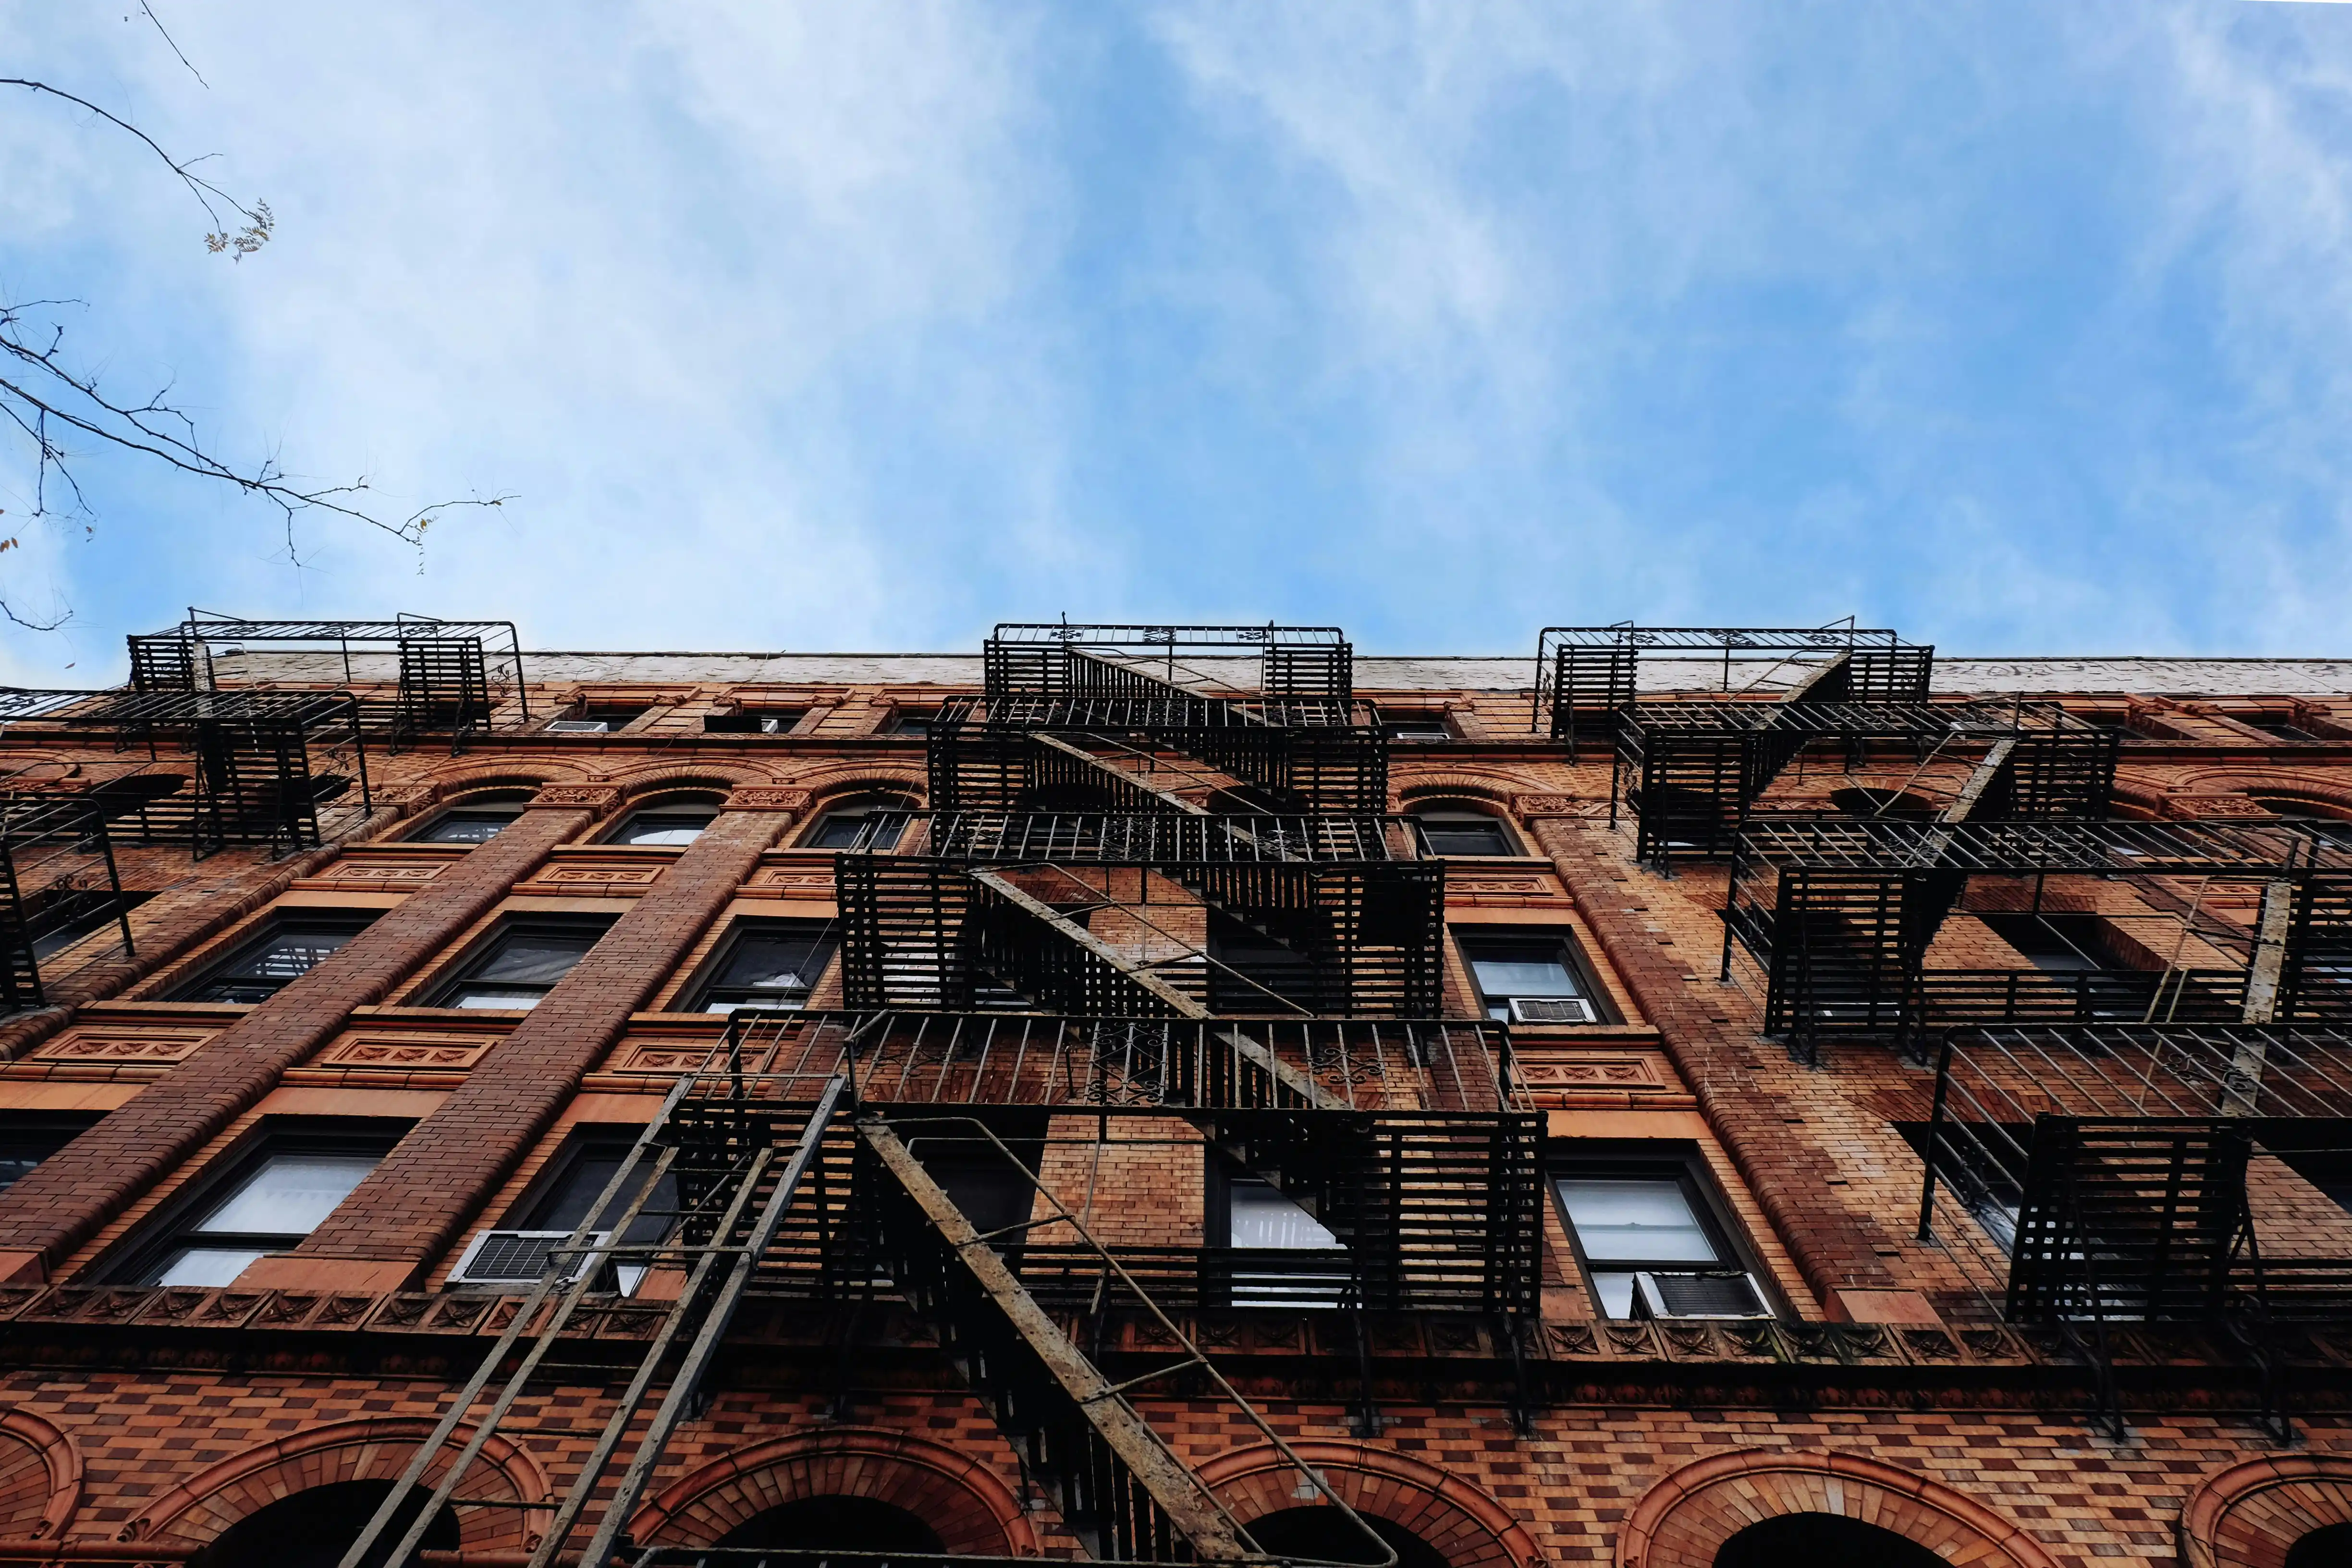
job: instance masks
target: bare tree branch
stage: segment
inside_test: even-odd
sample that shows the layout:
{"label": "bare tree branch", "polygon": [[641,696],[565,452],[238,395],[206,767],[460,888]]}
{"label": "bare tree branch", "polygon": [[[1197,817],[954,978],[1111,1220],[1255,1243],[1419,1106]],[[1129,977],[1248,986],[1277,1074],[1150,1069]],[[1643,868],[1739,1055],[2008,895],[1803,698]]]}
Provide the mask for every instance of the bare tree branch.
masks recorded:
{"label": "bare tree branch", "polygon": [[201,84],[209,91],[209,84],[180,48],[147,0],[140,0],[142,11],[177,58]]}
{"label": "bare tree branch", "polygon": [[[32,79],[0,78],[0,86],[14,86],[66,101],[98,116],[137,139],[171,170],[199,201],[216,227],[206,235],[207,247],[216,254],[234,249],[237,260],[256,250],[268,238],[275,224],[266,201],[248,207],[193,171],[193,164],[207,160],[211,154],[184,162],[173,159],[161,145],[138,127],[83,98]],[[224,205],[247,220],[242,232],[232,232],[233,226],[221,216]]]}

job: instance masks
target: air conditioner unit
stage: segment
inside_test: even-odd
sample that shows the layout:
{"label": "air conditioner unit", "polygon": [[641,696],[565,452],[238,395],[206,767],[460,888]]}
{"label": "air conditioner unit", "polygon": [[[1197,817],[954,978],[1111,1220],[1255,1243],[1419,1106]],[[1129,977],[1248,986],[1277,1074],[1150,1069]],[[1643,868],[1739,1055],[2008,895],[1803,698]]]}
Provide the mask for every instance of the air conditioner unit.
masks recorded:
{"label": "air conditioner unit", "polygon": [[549,722],[545,727],[546,732],[598,733],[609,732],[610,724],[604,720],[574,720],[560,719]]}
{"label": "air conditioner unit", "polygon": [[[535,1284],[560,1265],[553,1255],[570,1240],[572,1232],[563,1230],[488,1230],[475,1236],[451,1273],[452,1283],[508,1286]],[[584,1249],[581,1254],[561,1260],[560,1284],[576,1280],[592,1258]],[[587,1247],[604,1246],[610,1233],[598,1232],[586,1237]]]}
{"label": "air conditioner unit", "polygon": [[1683,1273],[1643,1272],[1635,1274],[1642,1315],[1666,1319],[1746,1320],[1773,1316],[1750,1275],[1734,1270]]}
{"label": "air conditioner unit", "polygon": [[1512,997],[1508,1004],[1511,1022],[1522,1024],[1590,1024],[1598,1022],[1598,1016],[1591,1003],[1585,997]]}

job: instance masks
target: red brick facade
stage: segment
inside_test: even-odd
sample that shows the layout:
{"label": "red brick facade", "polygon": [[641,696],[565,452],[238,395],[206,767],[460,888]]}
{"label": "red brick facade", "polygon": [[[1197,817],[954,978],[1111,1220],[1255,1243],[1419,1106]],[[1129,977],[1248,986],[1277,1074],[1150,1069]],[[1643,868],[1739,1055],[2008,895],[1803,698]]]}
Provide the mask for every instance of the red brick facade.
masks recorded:
{"label": "red brick facade", "polygon": [[[534,716],[582,695],[649,709],[617,734],[488,730],[459,758],[427,745],[370,760],[379,809],[346,812],[328,847],[288,858],[126,846],[137,957],[95,931],[44,968],[50,1006],[0,1022],[0,1115],[91,1121],[0,1195],[0,1562],[60,1544],[121,1562],[181,1561],[270,1503],[316,1487],[393,1479],[514,1309],[516,1297],[450,1287],[450,1264],[472,1237],[518,1210],[577,1127],[642,1125],[721,1021],[678,1008],[736,920],[838,921],[832,853],[804,842],[829,810],[924,792],[922,740],[877,732],[893,714],[931,712],[957,685],[691,677],[614,658],[532,690]],[[2220,1336],[2119,1335],[2128,1430],[2117,1442],[2088,1422],[2095,1380],[2056,1337],[1962,1321],[1953,1304],[1976,1287],[1950,1253],[1916,1239],[1922,1163],[1901,1127],[1923,1120],[1932,1076],[1885,1049],[1836,1049],[1811,1067],[1766,1037],[1753,971],[1720,982],[1725,868],[1697,860],[1661,878],[1609,822],[1610,765],[1531,731],[1527,689],[1359,683],[1386,710],[1444,713],[1455,739],[1391,752],[1391,810],[1464,805],[1497,816],[1524,852],[1450,861],[1445,911],[1452,932],[1544,927],[1573,941],[1613,1018],[1516,1030],[1518,1075],[1552,1148],[1687,1150],[1780,1310],[1771,1322],[1614,1321],[1602,1313],[1556,1203],[1543,1211],[1542,1310],[1515,1351],[1494,1319],[1399,1312],[1360,1346],[1331,1312],[1184,1309],[1177,1315],[1249,1399],[1351,1507],[1408,1531],[1449,1564],[1705,1568],[1743,1527],[1785,1513],[1843,1514],[1973,1566],[2151,1563],[2281,1568],[2298,1539],[2352,1519],[2352,1337],[2315,1332],[2302,1351],[2294,1446],[2281,1448],[2252,1418],[2260,1379]],[[716,1394],[683,1426],[630,1528],[635,1541],[703,1546],[799,1499],[868,1498],[921,1520],[950,1553],[1070,1556],[1077,1547],[919,1320],[885,1300],[860,1312],[758,1305],[734,1325]],[[2147,694],[2119,685],[2066,698],[2083,714],[2130,716],[2118,810],[2145,821],[2268,816],[2280,799],[2352,818],[2352,697]],[[278,1118],[397,1120],[406,1134],[306,1237],[219,1288],[155,1289],[122,1270]],[[584,1313],[562,1376],[528,1392],[465,1484],[459,1561],[520,1562],[551,1501],[567,1489],[658,1305],[621,1299]],[[1093,1117],[1040,1117],[1045,1189],[1119,1246],[1207,1246],[1214,1199],[1197,1131],[1122,1129],[1088,1152]],[[502,917],[615,916],[592,950],[528,1013],[429,1006],[431,986]],[[1243,1522],[1301,1506],[1296,1468],[1210,1404],[1139,1396],[1142,1413]],[[277,912],[380,910],[362,934],[267,1001],[245,1006],[173,999]],[[634,808],[692,795],[719,811],[684,848],[598,842]],[[473,847],[411,837],[468,796],[530,792],[513,824]],[[1088,929],[1149,962],[1199,941],[1197,904],[1130,930],[1118,910]],[[2267,1204],[2328,1233],[2352,1220],[2274,1160],[2256,1173]],[[783,735],[705,732],[704,717],[761,703],[805,714]],[[106,750],[17,731],[7,760],[117,765]],[[1799,779],[1796,794],[1916,780],[1916,763]],[[1480,1012],[1472,973],[1446,942],[1446,1011]],[[1149,1364],[1150,1333],[1126,1322],[1104,1354]],[[2290,744],[2249,721],[2284,716],[2319,740]],[[2118,886],[2111,912],[2164,914]],[[838,1005],[838,962],[810,1003]],[[1380,1430],[1357,1422],[1369,1388]]]}

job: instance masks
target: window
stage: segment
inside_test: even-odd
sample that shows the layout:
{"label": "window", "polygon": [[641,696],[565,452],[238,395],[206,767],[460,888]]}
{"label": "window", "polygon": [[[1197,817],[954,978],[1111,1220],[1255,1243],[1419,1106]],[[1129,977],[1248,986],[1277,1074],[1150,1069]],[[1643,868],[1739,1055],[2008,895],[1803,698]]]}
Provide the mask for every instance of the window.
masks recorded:
{"label": "window", "polygon": [[625,705],[589,703],[547,723],[546,731],[560,733],[604,733],[618,731],[651,710],[651,704]]}
{"label": "window", "polygon": [[1458,936],[1459,944],[1488,1017],[1517,1024],[1601,1022],[1595,988],[1588,984],[1567,935],[1552,930],[1484,930]]}
{"label": "window", "polygon": [[254,1004],[265,1002],[340,950],[375,918],[375,911],[343,914],[303,912],[278,917],[264,935],[246,944],[179,995],[178,1001]]}
{"label": "window", "polygon": [[742,1006],[800,1009],[832,959],[836,943],[829,923],[743,920],[727,940],[707,982],[687,1010],[728,1014]]}
{"label": "window", "polygon": [[701,836],[719,812],[716,805],[680,803],[640,809],[629,815],[606,839],[607,843],[652,847],[679,847],[691,844]]}
{"label": "window", "polygon": [[287,1135],[274,1138],[234,1169],[226,1182],[203,1194],[155,1244],[142,1250],[131,1273],[131,1283],[196,1288],[227,1286],[250,1264],[267,1255],[292,1250],[333,1212],[387,1152],[396,1135],[342,1139],[326,1135]]}
{"label": "window", "polygon": [[2320,841],[2352,848],[2352,822],[2326,815],[2314,803],[2288,796],[2255,794],[2248,796],[2275,816],[2312,832]]}
{"label": "window", "polygon": [[1442,742],[1454,739],[1442,714],[1432,713],[1398,716],[1386,721],[1382,726],[1385,736],[1391,742],[1416,743]]}
{"label": "window", "polygon": [[805,716],[807,710],[803,709],[740,709],[732,712],[707,714],[704,722],[705,732],[778,735],[791,733]]}
{"label": "window", "polygon": [[908,821],[909,804],[902,801],[877,801],[840,806],[824,814],[808,835],[802,847],[810,848],[883,852],[895,848]]}
{"label": "window", "polygon": [[[61,897],[42,899],[27,914],[27,926],[37,930],[48,921],[58,921],[34,937],[31,946],[36,959],[44,962],[97,931],[113,929],[119,932],[117,895],[102,889],[74,889]],[[118,897],[123,910],[134,909],[154,896],[148,892],[124,892]]]}
{"label": "window", "polygon": [[[1230,1164],[1220,1164],[1213,1184],[1211,1229],[1222,1232],[1222,1245],[1229,1249],[1227,1300],[1234,1306],[1337,1307],[1344,1297],[1349,1278],[1345,1245],[1305,1205],[1258,1175]],[[1301,1255],[1294,1260],[1282,1257],[1286,1253]]]}
{"label": "window", "polygon": [[[507,1217],[507,1227],[479,1233],[452,1271],[456,1280],[472,1284],[535,1282],[546,1274],[555,1253],[581,1226],[616,1173],[629,1162],[636,1142],[635,1135],[615,1131],[583,1131],[554,1163],[552,1178],[544,1178]],[[654,1247],[667,1238],[678,1218],[678,1182],[675,1173],[665,1173],[619,1241],[628,1246]],[[604,1237],[645,1192],[653,1168],[650,1162],[638,1163],[599,1214],[590,1235]],[[632,1294],[648,1269],[643,1260],[615,1262],[613,1284],[624,1294]],[[575,1279],[583,1260],[571,1260],[567,1273]]]}
{"label": "window", "polygon": [[410,837],[412,842],[472,845],[488,840],[515,820],[527,806],[528,796],[480,797],[460,803],[440,815]]}
{"label": "window", "polygon": [[1603,1314],[1610,1318],[1748,1318],[1771,1315],[1753,1278],[1738,1261],[1705,1194],[1689,1157],[1677,1160],[1608,1160],[1555,1164],[1554,1185],[1580,1258]]}
{"label": "window", "polygon": [[1213,909],[1208,916],[1209,1000],[1212,1009],[1218,1013],[1285,1015],[1318,1012],[1318,973],[1310,958],[1242,921]]}
{"label": "window", "polygon": [[2323,742],[2325,737],[2295,724],[2290,718],[2267,714],[2252,716],[2240,716],[2240,721],[2284,741],[2300,743],[2312,743]]}
{"label": "window", "polygon": [[1504,823],[1491,815],[1465,808],[1434,808],[1414,813],[1412,817],[1423,853],[1433,856],[1516,856],[1520,852]]}
{"label": "window", "polygon": [[20,1113],[0,1121],[0,1193],[5,1190],[99,1120],[94,1115]]}
{"label": "window", "polygon": [[935,717],[931,712],[898,710],[878,732],[884,736],[927,738]]}
{"label": "window", "polygon": [[596,942],[611,921],[518,921],[505,926],[429,1005],[475,1009],[528,1009],[535,1006]]}

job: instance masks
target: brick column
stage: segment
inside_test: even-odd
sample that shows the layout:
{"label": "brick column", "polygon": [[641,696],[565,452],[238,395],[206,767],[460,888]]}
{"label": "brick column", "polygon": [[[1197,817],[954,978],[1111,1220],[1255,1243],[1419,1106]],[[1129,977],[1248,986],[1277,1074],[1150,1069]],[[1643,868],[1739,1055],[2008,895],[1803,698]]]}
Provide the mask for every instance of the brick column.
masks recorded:
{"label": "brick column", "polygon": [[[1636,872],[1617,858],[1604,830],[1573,818],[1530,814],[1525,799],[1521,807],[1606,956],[1650,1021],[1708,1121],[1815,1292],[1835,1315],[1850,1316],[1848,1297],[1862,1291],[1874,1321],[1935,1321],[1924,1299],[1914,1298],[1881,1259],[1898,1253],[1900,1242],[1868,1212],[1850,1207],[1830,1180],[1842,1174],[1835,1158],[1789,1121],[1791,1105],[1804,1102],[1798,1079],[1806,1073],[1757,1035],[1745,1000],[1719,986],[1714,973],[1696,974],[1624,907],[1645,900],[1624,885]],[[1746,1027],[1729,1018],[1736,1014],[1749,1014]]]}
{"label": "brick column", "polygon": [[273,1089],[284,1072],[327,1042],[356,1007],[376,1003],[399,981],[438,952],[547,858],[553,847],[581,832],[618,793],[573,788],[545,790],[515,822],[381,917],[325,962],[262,1003],[0,1195],[0,1280],[47,1279],[49,1269]]}
{"label": "brick column", "polygon": [[428,1268],[498,1189],[573,1096],[582,1079],[622,1037],[630,1016],[659,989],[809,798],[802,789],[761,787],[737,789],[719,816],[508,1037],[483,1058],[437,1110],[422,1121],[295,1252],[257,1261],[239,1278],[240,1288],[299,1288],[358,1291],[397,1289]]}

